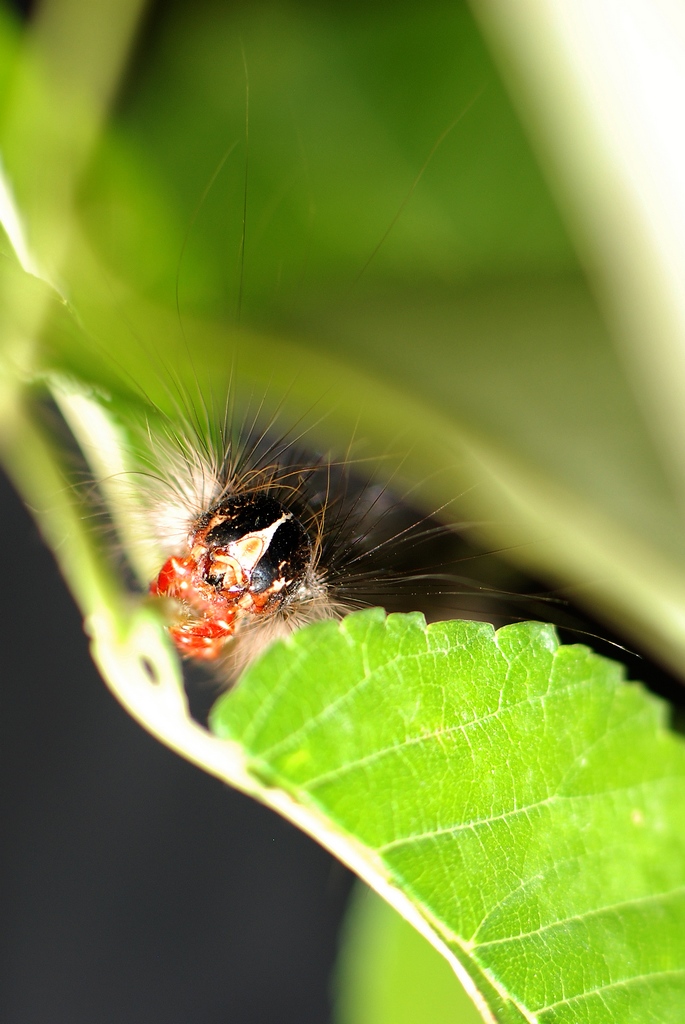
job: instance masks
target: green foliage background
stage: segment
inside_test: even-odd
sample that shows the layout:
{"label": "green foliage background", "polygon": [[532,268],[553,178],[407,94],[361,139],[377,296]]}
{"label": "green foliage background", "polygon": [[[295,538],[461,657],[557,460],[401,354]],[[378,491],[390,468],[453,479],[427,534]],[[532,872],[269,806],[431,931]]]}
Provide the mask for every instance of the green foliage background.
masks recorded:
{"label": "green foliage background", "polygon": [[[643,396],[637,396],[609,337],[521,126],[466,4],[433,4],[418,14],[413,4],[374,7],[373,13],[355,5],[173,5],[143,31],[104,134],[102,105],[71,116],[69,103],[86,106],[90,79],[107,99],[98,62],[117,34],[72,42],[61,114],[23,77],[8,73],[3,151],[16,196],[31,225],[31,241],[47,267],[52,262],[89,335],[117,357],[117,367],[91,358],[87,373],[112,388],[130,373],[161,404],[158,366],[150,373],[152,339],[161,335],[181,375],[222,392],[230,360],[215,355],[239,344],[239,376],[248,392],[287,392],[295,413],[321,400],[321,382],[349,372],[347,391],[320,427],[326,441],[346,446],[353,429],[368,442],[368,453],[411,447],[405,471],[430,509],[464,492],[455,516],[478,520],[484,544],[509,547],[510,556],[557,582],[573,583],[576,597],[615,622],[678,669],[682,657],[683,547],[679,498],[657,446]],[[242,286],[240,257],[245,175],[245,66],[250,92],[247,228]],[[49,341],[58,365],[89,360],[53,334]],[[189,368],[176,309],[176,284],[182,323],[192,340],[194,369]],[[193,328],[196,318],[222,325],[221,341]],[[136,12],[119,4],[109,20],[132,20]],[[435,142],[456,121],[417,181]],[[207,187],[224,156],[226,161],[209,191]],[[365,381],[377,398],[365,400]],[[48,63],[54,57],[46,28]],[[78,214],[66,225],[64,210]]]}

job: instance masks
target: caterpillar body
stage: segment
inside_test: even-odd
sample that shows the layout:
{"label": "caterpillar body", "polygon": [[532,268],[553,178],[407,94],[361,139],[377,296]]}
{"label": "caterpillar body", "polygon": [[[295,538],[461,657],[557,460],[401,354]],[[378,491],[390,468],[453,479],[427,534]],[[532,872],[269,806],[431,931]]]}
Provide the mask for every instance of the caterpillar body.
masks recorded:
{"label": "caterpillar body", "polygon": [[206,662],[227,683],[271,642],[314,620],[342,617],[349,610],[380,603],[390,610],[425,610],[429,617],[443,617],[455,594],[496,596],[496,589],[456,574],[454,562],[474,555],[465,541],[433,515],[423,515],[405,498],[395,496],[387,482],[365,475],[350,454],[340,459],[307,451],[293,430],[278,434],[275,423],[236,425],[228,414],[218,428],[207,425],[207,410],[197,417],[187,397],[182,430],[163,419],[163,427],[146,425],[136,446],[142,453],[143,469],[129,475],[128,490],[135,490],[141,543],[150,543],[157,552],[153,573],[147,568],[150,594],[164,602],[169,633],[179,653],[191,661]]}

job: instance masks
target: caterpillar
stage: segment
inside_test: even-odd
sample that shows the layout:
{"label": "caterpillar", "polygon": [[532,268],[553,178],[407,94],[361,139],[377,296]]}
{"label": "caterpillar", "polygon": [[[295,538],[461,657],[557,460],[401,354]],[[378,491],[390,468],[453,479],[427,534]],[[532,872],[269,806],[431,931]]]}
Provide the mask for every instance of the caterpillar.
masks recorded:
{"label": "caterpillar", "polygon": [[174,422],[160,414],[146,419],[138,434],[139,468],[128,473],[127,489],[134,493],[139,542],[155,547],[157,562],[145,558],[148,592],[164,606],[169,634],[179,653],[190,662],[205,662],[222,682],[229,683],[275,639],[315,620],[341,617],[350,610],[378,603],[390,610],[423,610],[429,618],[446,617],[460,607],[482,615],[504,596],[499,587],[456,571],[462,562],[477,557],[476,550],[450,525],[439,521],[439,509],[426,516],[407,495],[393,493],[393,486],[349,451],[339,458],[318,452],[301,423],[279,432],[277,417],[262,424],[260,412],[245,411],[239,420],[230,396],[218,426],[211,419],[212,402],[200,408],[184,394]]}

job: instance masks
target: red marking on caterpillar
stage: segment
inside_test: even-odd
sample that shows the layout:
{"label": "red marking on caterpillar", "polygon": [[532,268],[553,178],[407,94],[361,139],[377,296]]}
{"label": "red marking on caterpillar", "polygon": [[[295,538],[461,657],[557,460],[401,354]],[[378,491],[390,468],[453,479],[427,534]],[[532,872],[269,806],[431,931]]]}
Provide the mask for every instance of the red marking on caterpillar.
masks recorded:
{"label": "red marking on caterpillar", "polygon": [[278,612],[286,602],[305,601],[311,594],[311,571],[312,543],[300,521],[279,502],[267,494],[257,493],[227,497],[193,523],[186,547],[189,553],[168,558],[150,587],[151,594],[177,599],[188,612],[188,616],[170,627],[170,633],[181,654],[201,660],[215,660],[243,622],[255,621]]}

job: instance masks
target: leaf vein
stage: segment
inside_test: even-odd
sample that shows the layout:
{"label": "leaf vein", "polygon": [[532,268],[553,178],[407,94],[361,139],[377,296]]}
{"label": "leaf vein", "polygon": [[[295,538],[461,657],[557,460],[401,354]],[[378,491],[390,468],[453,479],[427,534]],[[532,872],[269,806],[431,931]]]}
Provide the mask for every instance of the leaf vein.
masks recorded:
{"label": "leaf vein", "polygon": [[646,982],[650,979],[685,976],[685,968],[676,968],[667,970],[657,970],[607,983],[572,997],[562,999],[537,1009],[536,1013],[540,1015],[558,1007],[580,1002],[594,995],[599,995],[614,988],[626,988]]}
{"label": "leaf vein", "polygon": [[580,914],[576,914],[550,922],[528,932],[521,932],[515,935],[507,936],[481,943],[475,942],[473,948],[480,950],[499,945],[520,941],[533,936],[542,935],[546,932],[562,927],[572,922],[583,923],[589,919],[600,916],[604,914],[633,906],[639,906],[667,899],[678,894],[685,893],[685,885],[681,885],[660,893],[653,893],[621,901],[590,909]]}

